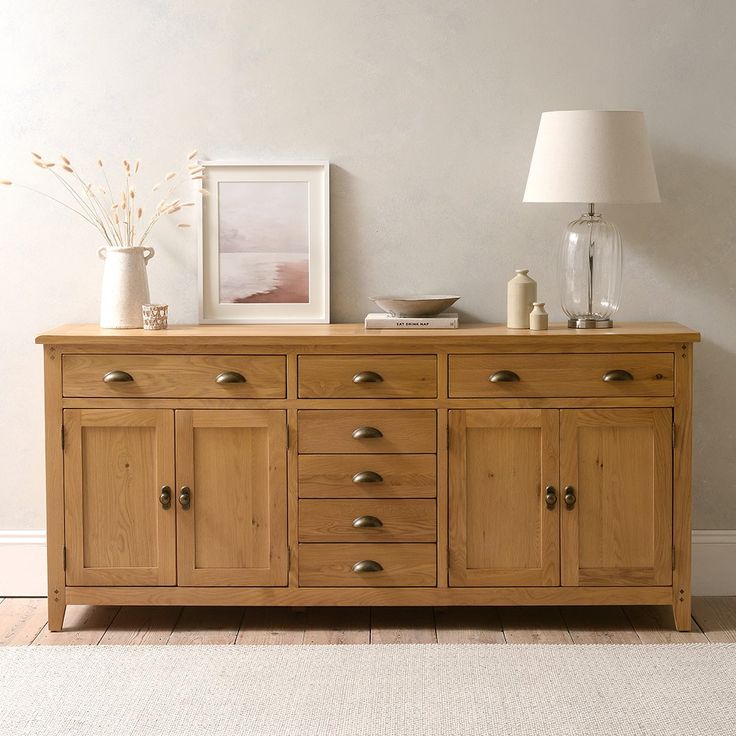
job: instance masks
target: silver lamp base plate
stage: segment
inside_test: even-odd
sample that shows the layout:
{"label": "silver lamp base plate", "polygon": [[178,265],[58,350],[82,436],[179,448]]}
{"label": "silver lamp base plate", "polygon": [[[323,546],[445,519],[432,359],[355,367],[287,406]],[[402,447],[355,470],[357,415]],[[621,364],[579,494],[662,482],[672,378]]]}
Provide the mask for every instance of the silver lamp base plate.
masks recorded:
{"label": "silver lamp base plate", "polygon": [[577,318],[568,320],[568,328],[577,329],[598,329],[613,328],[613,321],[609,319],[599,319]]}

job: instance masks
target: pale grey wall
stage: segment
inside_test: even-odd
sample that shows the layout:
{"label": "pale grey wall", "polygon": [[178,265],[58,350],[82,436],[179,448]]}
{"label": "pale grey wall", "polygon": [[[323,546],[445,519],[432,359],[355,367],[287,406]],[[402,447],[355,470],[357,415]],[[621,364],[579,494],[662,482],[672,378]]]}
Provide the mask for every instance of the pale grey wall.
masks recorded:
{"label": "pale grey wall", "polygon": [[[560,229],[579,207],[520,204],[540,111],[576,108],[642,109],[647,115],[663,201],[661,205],[608,208],[626,236],[623,320],[678,320],[702,330],[705,342],[696,349],[697,376],[695,526],[736,528],[736,390],[735,263],[733,245],[736,228],[736,4],[730,0],[467,0],[400,0],[100,1],[4,0],[0,14],[0,176],[42,183],[44,174],[29,165],[29,151],[67,155],[79,163],[140,157],[149,170],[167,171],[176,158],[197,145],[204,157],[323,158],[332,160],[332,312],[334,321],[359,320],[368,308],[367,294],[394,291],[459,292],[466,315],[492,321],[504,320],[504,285],[516,266],[530,266],[548,303],[556,304],[555,255]],[[43,527],[41,350],[32,345],[33,334],[59,322],[96,320],[101,270],[95,233],[68,215],[19,191],[0,190],[0,279],[4,342],[0,365],[1,404],[0,429],[0,529]],[[169,302],[176,322],[196,321],[195,235],[162,228],[155,240],[157,254],[150,266],[153,299]]]}

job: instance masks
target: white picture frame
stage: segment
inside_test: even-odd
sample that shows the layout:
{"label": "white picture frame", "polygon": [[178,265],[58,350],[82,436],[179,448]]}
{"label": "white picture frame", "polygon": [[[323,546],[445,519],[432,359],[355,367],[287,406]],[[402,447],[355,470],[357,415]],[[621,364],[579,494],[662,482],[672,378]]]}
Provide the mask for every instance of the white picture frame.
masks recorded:
{"label": "white picture frame", "polygon": [[200,213],[198,271],[200,324],[305,323],[329,323],[329,161],[268,162],[233,160],[199,161],[204,168],[202,184],[208,194],[199,196]]}

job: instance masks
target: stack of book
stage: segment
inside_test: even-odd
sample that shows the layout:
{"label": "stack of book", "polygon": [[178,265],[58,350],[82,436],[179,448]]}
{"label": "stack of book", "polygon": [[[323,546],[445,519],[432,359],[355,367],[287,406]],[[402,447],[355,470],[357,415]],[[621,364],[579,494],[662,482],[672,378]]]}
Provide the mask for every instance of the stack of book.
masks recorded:
{"label": "stack of book", "polygon": [[458,327],[458,314],[453,312],[445,312],[438,315],[430,317],[399,317],[386,313],[371,313],[367,314],[364,323],[366,329],[452,329]]}

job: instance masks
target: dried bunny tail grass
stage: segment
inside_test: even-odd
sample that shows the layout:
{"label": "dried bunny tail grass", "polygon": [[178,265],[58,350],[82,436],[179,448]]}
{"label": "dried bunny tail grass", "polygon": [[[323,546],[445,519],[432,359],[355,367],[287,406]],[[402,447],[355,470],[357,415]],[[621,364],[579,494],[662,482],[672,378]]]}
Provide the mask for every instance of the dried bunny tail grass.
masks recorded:
{"label": "dried bunny tail grass", "polygon": [[151,191],[153,192],[157,191],[160,187],[162,183],[163,182],[158,182],[152,187]]}
{"label": "dried bunny tail grass", "polygon": [[205,197],[210,196],[210,192],[207,189],[203,188],[198,188],[198,192],[205,196]]}
{"label": "dried bunny tail grass", "polygon": [[194,181],[201,180],[205,179],[204,178],[204,176],[200,175],[197,175],[189,177]]}
{"label": "dried bunny tail grass", "polygon": [[62,155],[60,155],[60,158],[62,162],[68,166],[72,165],[71,164],[70,160],[66,157]]}
{"label": "dried bunny tail grass", "polygon": [[188,207],[193,206],[196,204],[193,202],[189,202],[185,203],[183,203],[182,202],[181,207]]}
{"label": "dried bunny tail grass", "polygon": [[66,171],[70,173],[74,173],[74,169],[70,166],[65,164],[63,167],[62,167],[64,171]]}
{"label": "dried bunny tail grass", "polygon": [[191,227],[191,225],[187,223],[180,223],[176,226],[179,228],[187,228]]}
{"label": "dried bunny tail grass", "polygon": [[137,218],[140,220],[142,217],[143,213],[143,209],[139,207],[137,211]]}
{"label": "dried bunny tail grass", "polygon": [[43,160],[42,156],[34,152],[31,152],[31,155],[36,159],[40,161]]}
{"label": "dried bunny tail grass", "polygon": [[136,162],[134,168],[134,173],[136,173],[139,171],[140,167],[140,160],[136,160]]}
{"label": "dried bunny tail grass", "polygon": [[165,181],[171,181],[176,176],[176,172],[172,172],[174,171],[167,173],[165,177]]}
{"label": "dried bunny tail grass", "polygon": [[0,180],[0,185],[10,186],[12,185],[12,181],[8,180]]}
{"label": "dried bunny tail grass", "polygon": [[188,160],[193,160],[197,155],[198,151],[195,149],[188,154],[187,159]]}
{"label": "dried bunny tail grass", "polygon": [[103,166],[103,161],[100,159],[98,159],[97,162],[98,167],[102,168]]}
{"label": "dried bunny tail grass", "polygon": [[129,191],[130,198],[133,199],[136,197],[134,188],[131,187]]}
{"label": "dried bunny tail grass", "polygon": [[120,224],[120,220],[119,217],[117,213],[115,213],[114,216],[115,224],[118,225]]}

